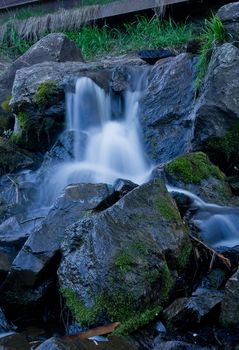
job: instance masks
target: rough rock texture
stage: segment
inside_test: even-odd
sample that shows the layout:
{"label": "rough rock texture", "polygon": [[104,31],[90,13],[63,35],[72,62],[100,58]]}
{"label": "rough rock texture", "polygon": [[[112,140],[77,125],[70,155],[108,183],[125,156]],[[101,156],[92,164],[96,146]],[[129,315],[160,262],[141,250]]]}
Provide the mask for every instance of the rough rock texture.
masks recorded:
{"label": "rough rock texture", "polygon": [[[197,294],[190,297],[181,298],[177,299],[163,311],[163,317],[165,321],[169,327],[174,328],[192,329],[195,325],[202,324],[207,319],[211,316],[211,322],[217,322],[217,318],[215,316],[216,307],[219,307],[223,296],[222,292],[204,289],[201,289]],[[217,316],[219,313],[217,311]]]}
{"label": "rough rock texture", "polygon": [[65,35],[61,33],[52,33],[40,40],[34,45],[24,54],[11,64],[7,71],[1,76],[0,83],[1,90],[0,99],[0,103],[8,96],[6,95],[11,95],[11,91],[15,76],[16,71],[24,67],[28,67],[42,62],[48,61],[55,62],[78,61],[82,61],[82,57],[79,48]]}
{"label": "rough rock texture", "polygon": [[239,39],[239,2],[237,2],[233,3],[227,4],[221,7],[217,13],[217,15],[221,20],[225,27],[229,37],[231,40],[238,41]]}
{"label": "rough rock texture", "polygon": [[206,77],[202,95],[197,104],[195,111],[195,122],[193,142],[193,149],[202,149],[207,141],[217,137],[223,137],[227,131],[237,123],[239,122],[239,93],[238,95],[239,83],[238,77],[239,69],[239,49],[229,43],[226,43],[214,50]]}
{"label": "rough rock texture", "polygon": [[6,333],[6,336],[0,338],[0,349],[3,350],[30,350],[30,346],[26,339],[24,335],[16,333],[10,333],[7,335]]}
{"label": "rough rock texture", "polygon": [[237,271],[227,282],[225,288],[225,295],[222,301],[221,309],[220,322],[224,327],[232,328],[231,327],[239,328],[239,297],[238,293],[239,283],[239,271]]}
{"label": "rough rock texture", "polygon": [[93,341],[87,340],[74,340],[68,341],[57,338],[51,338],[46,341],[36,348],[36,350],[95,350],[93,349],[102,350],[139,350],[132,342],[121,338],[115,337],[110,337],[109,341],[103,342],[97,342],[97,346]]}
{"label": "rough rock texture", "polygon": [[112,189],[106,185],[102,184],[80,184],[78,185],[71,185],[66,188],[64,192],[58,199],[46,218],[38,229],[32,232],[29,238],[14,261],[10,272],[1,287],[1,299],[4,300],[4,304],[12,305],[16,305],[15,312],[19,308],[24,308],[24,313],[34,311],[31,306],[36,304],[45,294],[52,283],[59,259],[58,253],[60,245],[65,233],[65,229],[68,225],[82,217],[95,208],[104,200],[112,194]]}
{"label": "rough rock texture", "polygon": [[123,321],[122,328],[126,332],[133,329],[155,317],[161,306],[168,297],[176,272],[185,266],[191,249],[186,230],[174,202],[168,193],[162,181],[158,179],[138,187],[126,195],[113,206],[98,214],[87,217],[77,222],[67,229],[66,238],[62,245],[63,258],[58,273],[61,288],[67,299],[67,303],[74,313],[79,323],[91,324],[103,318],[113,321]]}
{"label": "rough rock texture", "polygon": [[139,57],[146,62],[150,64],[155,64],[158,60],[170,57],[175,56],[175,52],[169,49],[165,49],[161,48],[163,49],[147,50],[140,50],[138,53]]}
{"label": "rough rock texture", "polygon": [[170,160],[186,151],[189,147],[188,143],[191,135],[192,124],[190,118],[190,114],[192,110],[195,92],[194,69],[193,61],[188,54],[181,54],[175,57],[161,60],[155,64],[149,76],[148,88],[141,102],[141,108],[140,119],[146,150],[150,158],[158,163],[162,163]]}

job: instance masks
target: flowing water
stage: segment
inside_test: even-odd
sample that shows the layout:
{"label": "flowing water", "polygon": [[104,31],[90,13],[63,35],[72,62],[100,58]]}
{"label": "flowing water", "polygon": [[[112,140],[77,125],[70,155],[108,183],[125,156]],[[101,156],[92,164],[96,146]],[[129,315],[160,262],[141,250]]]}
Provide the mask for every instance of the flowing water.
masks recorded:
{"label": "flowing water", "polygon": [[[79,182],[86,182],[97,183],[102,182],[111,184],[118,178],[128,179],[138,184],[141,184],[146,181],[151,171],[151,168],[144,153],[140,138],[140,131],[138,120],[139,100],[141,96],[145,79],[145,74],[142,74],[135,86],[134,90],[125,92],[120,101],[117,95],[107,93],[89,78],[85,77],[79,78],[76,83],[75,93],[66,93],[66,109],[67,131],[74,131],[74,139],[73,150],[74,160],[70,162],[65,162],[57,166],[51,179],[48,188],[48,193],[53,190],[52,197],[55,197],[67,184]],[[114,112],[115,105],[119,105],[121,110]]]}
{"label": "flowing water", "polygon": [[233,208],[216,205],[205,202],[197,196],[188,191],[170,186],[167,186],[169,192],[174,193],[172,192],[180,193],[190,198],[191,202],[190,207],[193,213],[190,221],[197,227],[204,242],[205,242],[210,246],[215,248],[220,247],[231,247],[235,246],[239,244],[239,208]]}

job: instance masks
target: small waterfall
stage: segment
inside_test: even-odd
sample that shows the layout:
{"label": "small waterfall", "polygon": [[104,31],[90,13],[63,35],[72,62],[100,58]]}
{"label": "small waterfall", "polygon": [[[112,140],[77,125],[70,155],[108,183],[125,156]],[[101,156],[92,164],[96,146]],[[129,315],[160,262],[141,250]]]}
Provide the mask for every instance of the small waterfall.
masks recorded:
{"label": "small waterfall", "polygon": [[[112,93],[111,94],[106,92],[87,77],[82,77],[77,80],[75,88],[75,93],[70,92],[66,94],[66,122],[68,131],[74,130],[74,143],[73,147],[74,159],[72,162],[65,162],[61,164],[56,168],[48,186],[50,192],[53,199],[67,184],[79,182],[89,182],[96,183],[103,182],[111,184],[118,178],[124,178],[140,184],[146,181],[151,171],[151,168],[148,163],[140,140],[140,128],[138,122],[139,99],[140,99],[145,81],[145,74],[142,74],[135,85],[134,91],[127,91],[120,97]],[[112,108],[118,105],[120,110],[115,113]],[[121,98],[120,103],[114,100]]]}
{"label": "small waterfall", "polygon": [[184,195],[191,199],[191,209],[193,209],[193,213],[190,221],[198,228],[203,241],[213,248],[222,247],[231,247],[239,245],[239,208],[226,207],[208,203],[204,201],[194,194],[186,190],[177,188],[171,186],[167,186],[168,191],[172,193],[174,192],[183,194]]}

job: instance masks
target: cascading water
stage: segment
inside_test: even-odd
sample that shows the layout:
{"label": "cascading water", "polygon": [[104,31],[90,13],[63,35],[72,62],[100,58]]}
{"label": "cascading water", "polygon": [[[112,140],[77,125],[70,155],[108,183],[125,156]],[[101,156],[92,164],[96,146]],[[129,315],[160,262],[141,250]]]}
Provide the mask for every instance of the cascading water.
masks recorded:
{"label": "cascading water", "polygon": [[193,213],[190,221],[197,227],[203,240],[210,246],[215,248],[220,247],[231,247],[235,246],[239,244],[239,208],[235,208],[225,207],[205,202],[197,196],[188,191],[170,186],[167,186],[168,191],[172,193],[174,192],[183,194],[188,197],[192,201],[190,207]]}
{"label": "cascading water", "polygon": [[79,78],[76,83],[75,93],[67,93],[66,98],[66,109],[67,131],[74,131],[74,141],[73,148],[74,160],[70,162],[65,162],[57,167],[54,172],[56,175],[52,177],[49,186],[54,192],[53,197],[63,189],[67,184],[79,182],[90,182],[94,183],[103,182],[111,184],[118,178],[122,178],[130,180],[139,184],[145,182],[150,173],[151,169],[144,153],[140,140],[140,132],[138,122],[138,116],[139,100],[142,92],[143,82],[145,82],[145,75],[143,74],[136,85],[134,91],[128,91],[122,96],[123,100],[120,105],[124,107],[122,113],[113,113],[113,107],[114,99],[120,98],[106,92],[87,77]]}

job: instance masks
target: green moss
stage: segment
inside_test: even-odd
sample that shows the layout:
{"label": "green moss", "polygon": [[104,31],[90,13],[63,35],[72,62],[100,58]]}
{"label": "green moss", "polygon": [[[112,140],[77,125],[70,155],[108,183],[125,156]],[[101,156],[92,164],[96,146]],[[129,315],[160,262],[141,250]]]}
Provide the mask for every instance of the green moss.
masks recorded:
{"label": "green moss", "polygon": [[135,250],[141,254],[145,256],[147,256],[148,255],[150,251],[150,247],[148,246],[146,242],[142,242],[138,241],[137,242],[133,242],[131,243],[131,247],[134,251]]}
{"label": "green moss", "polygon": [[19,122],[19,126],[21,129],[25,129],[27,127],[29,120],[29,114],[26,112],[19,112],[17,116],[18,122]]}
{"label": "green moss", "polygon": [[178,264],[179,269],[184,269],[187,265],[189,261],[190,255],[192,251],[192,244],[189,238],[187,236],[183,242],[180,248],[180,253],[179,257]]}
{"label": "green moss", "polygon": [[132,256],[126,251],[121,251],[117,256],[115,261],[115,265],[121,270],[125,272],[127,272],[132,268],[134,264],[134,260],[133,256]]}
{"label": "green moss", "polygon": [[144,276],[145,280],[146,281],[150,284],[152,284],[159,280],[160,276],[160,270],[158,269],[152,269],[152,270],[144,272]]}
{"label": "green moss", "polygon": [[211,176],[218,178],[220,180],[224,180],[224,176],[218,167],[212,164],[206,154],[202,152],[196,152],[198,153],[193,153],[182,156],[177,158],[168,164],[165,168],[167,174],[174,178],[187,184],[191,183],[195,184],[199,184],[203,179],[207,179]]}
{"label": "green moss", "polygon": [[12,97],[13,96],[8,96],[5,101],[2,102],[1,107],[3,110],[4,111],[7,113],[10,113],[11,111],[10,105],[10,101]]}
{"label": "green moss", "polygon": [[170,291],[172,287],[173,282],[172,278],[171,273],[168,266],[166,261],[165,261],[162,266],[160,270],[161,278],[162,282],[160,296],[160,304],[163,305],[168,299]]}
{"label": "green moss", "polygon": [[57,87],[55,82],[53,81],[46,81],[38,85],[37,89],[33,100],[37,105],[40,110],[43,111],[49,106],[51,105],[51,101],[53,96],[56,95],[57,91]]}

